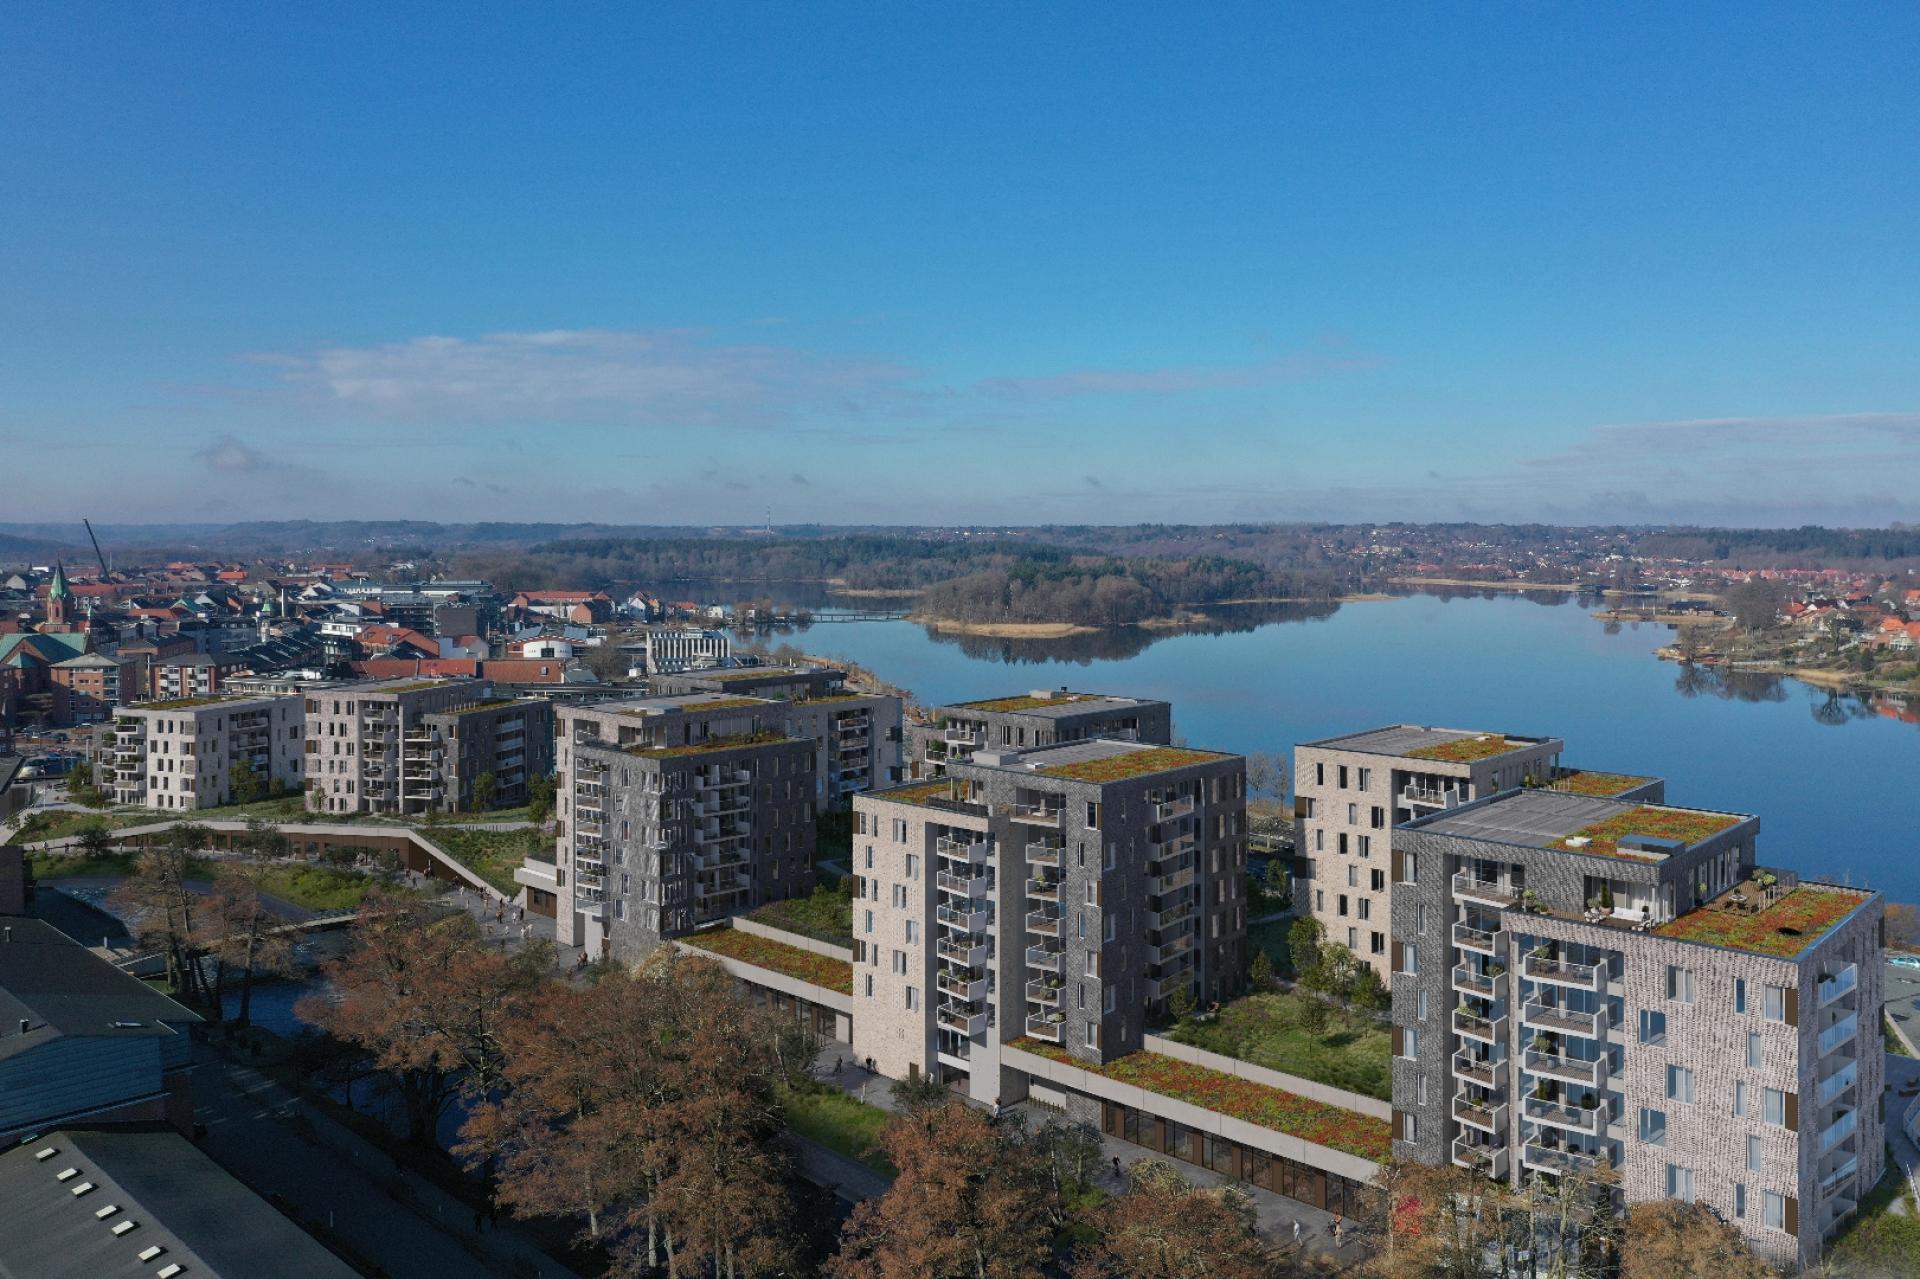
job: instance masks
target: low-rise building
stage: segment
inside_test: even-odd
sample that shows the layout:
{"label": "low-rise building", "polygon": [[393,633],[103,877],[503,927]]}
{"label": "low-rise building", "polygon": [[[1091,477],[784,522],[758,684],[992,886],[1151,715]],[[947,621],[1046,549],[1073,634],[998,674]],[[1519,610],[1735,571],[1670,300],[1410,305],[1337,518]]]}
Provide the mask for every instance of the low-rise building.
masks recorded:
{"label": "low-rise building", "polygon": [[214,696],[146,702],[117,709],[109,736],[102,743],[115,802],[165,810],[191,810],[233,803],[236,775],[249,770],[263,789],[291,792],[300,788],[302,775],[303,712],[300,698]]}
{"label": "low-rise building", "polygon": [[307,725],[306,768],[308,810],[327,813],[383,812],[404,815],[471,810],[476,804],[476,784],[484,791],[490,777],[493,806],[526,802],[530,780],[551,771],[553,755],[552,707],[545,701],[496,697],[489,681],[456,679],[394,679],[342,684],[310,691],[304,699]]}

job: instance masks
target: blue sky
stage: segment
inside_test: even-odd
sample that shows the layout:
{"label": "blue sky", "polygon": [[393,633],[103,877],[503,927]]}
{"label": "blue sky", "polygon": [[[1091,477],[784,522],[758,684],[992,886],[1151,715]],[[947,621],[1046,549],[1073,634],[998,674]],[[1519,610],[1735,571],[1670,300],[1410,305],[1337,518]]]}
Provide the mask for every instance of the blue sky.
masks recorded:
{"label": "blue sky", "polygon": [[964,522],[1435,518],[1866,524],[1920,516],[1920,11],[1908,5],[1122,5],[47,5],[0,10],[0,470],[32,465],[31,483],[0,486],[0,519],[350,517],[732,522]]}

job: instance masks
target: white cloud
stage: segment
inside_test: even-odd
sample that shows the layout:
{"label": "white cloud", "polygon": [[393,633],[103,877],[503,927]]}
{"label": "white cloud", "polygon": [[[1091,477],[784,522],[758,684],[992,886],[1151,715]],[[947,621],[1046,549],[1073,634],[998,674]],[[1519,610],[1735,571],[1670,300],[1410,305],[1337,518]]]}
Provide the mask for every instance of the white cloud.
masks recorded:
{"label": "white cloud", "polygon": [[210,471],[222,474],[247,474],[259,471],[266,464],[260,454],[231,434],[222,434],[194,454]]}

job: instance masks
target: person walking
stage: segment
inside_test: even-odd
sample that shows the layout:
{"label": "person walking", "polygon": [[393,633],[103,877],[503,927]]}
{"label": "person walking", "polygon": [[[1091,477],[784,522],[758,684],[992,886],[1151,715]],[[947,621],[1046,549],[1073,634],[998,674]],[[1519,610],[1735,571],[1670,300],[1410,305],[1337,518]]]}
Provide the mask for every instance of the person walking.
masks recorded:
{"label": "person walking", "polygon": [[1000,1120],[1002,1111],[1001,1102],[1000,1098],[996,1097],[993,1102],[991,1108],[991,1120],[996,1123]]}

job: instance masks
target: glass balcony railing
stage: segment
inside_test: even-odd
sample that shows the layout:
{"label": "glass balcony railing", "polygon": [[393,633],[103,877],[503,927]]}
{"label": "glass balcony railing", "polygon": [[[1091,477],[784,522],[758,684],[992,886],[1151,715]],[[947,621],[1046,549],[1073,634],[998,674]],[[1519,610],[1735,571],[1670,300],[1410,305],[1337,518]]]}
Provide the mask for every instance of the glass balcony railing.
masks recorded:
{"label": "glass balcony railing", "polygon": [[1846,968],[1834,976],[1820,980],[1817,987],[1817,1007],[1824,1008],[1834,1001],[1856,990],[1858,985],[1858,966],[1850,963]]}
{"label": "glass balcony railing", "polygon": [[1856,1013],[1851,1012],[1818,1035],[1818,1053],[1823,1056],[1850,1042],[1857,1036],[1858,1018]]}

